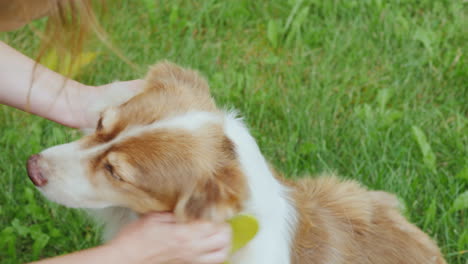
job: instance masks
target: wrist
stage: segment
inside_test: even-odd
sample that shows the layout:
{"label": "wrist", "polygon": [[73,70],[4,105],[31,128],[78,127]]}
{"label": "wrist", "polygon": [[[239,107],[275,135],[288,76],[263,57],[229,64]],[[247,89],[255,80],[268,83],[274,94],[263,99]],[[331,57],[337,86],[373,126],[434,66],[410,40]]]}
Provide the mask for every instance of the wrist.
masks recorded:
{"label": "wrist", "polygon": [[51,107],[49,112],[42,115],[40,115],[64,125],[75,128],[90,128],[97,120],[97,113],[92,113],[90,107],[91,103],[95,96],[95,87],[86,85],[72,80],[67,80],[66,84],[59,93],[55,97],[54,101],[51,102]]}
{"label": "wrist", "polygon": [[79,91],[79,97],[77,100],[80,104],[79,108],[78,113],[81,117],[78,122],[74,127],[84,129],[94,128],[99,118],[99,114],[102,109],[98,109],[97,106],[102,98],[101,92],[101,88],[98,86],[82,85],[78,87]]}
{"label": "wrist", "polygon": [[100,251],[100,255],[105,256],[106,256],[106,261],[103,262],[107,263],[120,264],[134,263],[138,263],[135,258],[131,256],[127,249],[124,248],[119,246],[119,244],[114,242],[111,242],[106,244],[102,245],[97,248],[96,249]]}

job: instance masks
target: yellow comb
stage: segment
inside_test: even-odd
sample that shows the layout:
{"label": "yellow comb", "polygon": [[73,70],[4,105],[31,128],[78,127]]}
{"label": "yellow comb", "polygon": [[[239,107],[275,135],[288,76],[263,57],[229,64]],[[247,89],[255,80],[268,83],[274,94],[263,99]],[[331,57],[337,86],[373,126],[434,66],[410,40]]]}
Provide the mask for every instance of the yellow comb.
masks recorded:
{"label": "yellow comb", "polygon": [[[232,231],[232,241],[231,254],[235,253],[253,239],[258,232],[259,226],[257,219],[253,216],[244,214],[239,215],[235,216],[228,221],[231,227]],[[229,264],[227,261],[223,264]]]}

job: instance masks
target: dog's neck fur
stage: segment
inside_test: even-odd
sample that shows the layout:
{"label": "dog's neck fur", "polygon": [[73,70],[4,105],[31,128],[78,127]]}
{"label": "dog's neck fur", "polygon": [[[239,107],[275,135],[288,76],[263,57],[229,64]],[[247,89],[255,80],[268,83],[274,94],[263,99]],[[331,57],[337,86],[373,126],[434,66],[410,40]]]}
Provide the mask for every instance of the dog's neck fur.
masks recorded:
{"label": "dog's neck fur", "polygon": [[252,214],[258,219],[260,226],[260,230],[256,237],[243,249],[238,252],[233,258],[232,263],[239,264],[263,263],[276,264],[289,264],[290,260],[291,242],[296,224],[296,214],[295,209],[290,203],[289,198],[288,189],[275,179],[270,169],[257,144],[241,120],[236,118],[234,113],[230,113],[226,115],[225,124],[225,132],[230,139],[234,142],[238,156],[243,172],[247,179],[250,191],[250,197],[245,207],[245,213]]}
{"label": "dog's neck fur", "polygon": [[[261,263],[278,264],[290,264],[291,241],[294,235],[297,223],[296,217],[297,213],[289,197],[288,188],[282,185],[273,175],[255,140],[250,134],[240,118],[236,118],[235,113],[225,113],[224,130],[228,138],[234,143],[242,170],[247,180],[250,193],[250,197],[246,202],[243,213],[250,214],[256,217],[260,226],[259,232],[256,236],[247,246],[235,253],[230,262],[234,264],[257,264]],[[114,207],[97,210],[93,210],[93,214],[99,218],[105,223],[104,240],[110,239],[125,225],[138,218],[137,214],[129,209]]]}

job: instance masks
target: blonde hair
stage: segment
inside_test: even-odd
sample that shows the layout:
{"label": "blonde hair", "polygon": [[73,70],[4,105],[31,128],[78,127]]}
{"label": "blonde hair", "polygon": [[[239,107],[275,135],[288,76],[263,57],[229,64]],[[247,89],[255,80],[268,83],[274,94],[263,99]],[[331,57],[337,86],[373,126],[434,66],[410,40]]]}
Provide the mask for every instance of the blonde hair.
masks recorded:
{"label": "blonde hair", "polygon": [[[40,30],[32,25],[30,27],[40,38],[40,47],[35,59],[36,63],[32,71],[35,72],[39,63],[47,62],[50,58],[50,54],[53,54],[54,67],[52,69],[58,72],[64,76],[62,87],[57,94],[57,99],[61,91],[66,87],[66,83],[69,79],[74,77],[75,67],[80,65],[80,58],[90,37],[94,36],[122,60],[134,69],[138,69],[135,65],[119,52],[109,41],[106,33],[101,27],[96,15],[98,13],[103,14],[107,12],[105,0],[14,0],[19,2],[14,3],[10,2],[16,10],[19,18],[24,24],[36,18],[47,16],[47,23],[44,30]],[[27,96],[27,104],[26,108],[30,108],[30,97],[34,81],[37,76],[33,74],[30,81],[30,87]]]}
{"label": "blonde hair", "polygon": [[106,46],[112,47],[107,39],[105,32],[100,26],[94,11],[97,7],[104,11],[104,5],[93,5],[93,0],[48,0],[49,8],[47,25],[44,32],[40,33],[41,41],[41,45],[35,61],[41,62],[41,60],[48,51],[53,48],[59,58],[70,57],[70,60],[58,60],[57,68],[62,69],[61,73],[68,77],[72,70],[75,60],[83,51],[84,47],[93,32]]}
{"label": "blonde hair", "polygon": [[41,63],[48,55],[52,50],[56,58],[56,64],[54,68],[66,77],[71,77],[71,73],[73,68],[91,36],[95,37],[122,60],[136,70],[137,67],[130,61],[116,48],[110,42],[105,31],[101,27],[96,14],[103,15],[107,12],[105,0],[16,0],[11,2],[7,2],[6,7],[1,14],[8,15],[8,19],[16,22],[20,21],[20,25],[43,16],[48,16],[45,30],[40,30],[31,25],[29,26],[41,39],[39,50],[35,58],[37,62]]}

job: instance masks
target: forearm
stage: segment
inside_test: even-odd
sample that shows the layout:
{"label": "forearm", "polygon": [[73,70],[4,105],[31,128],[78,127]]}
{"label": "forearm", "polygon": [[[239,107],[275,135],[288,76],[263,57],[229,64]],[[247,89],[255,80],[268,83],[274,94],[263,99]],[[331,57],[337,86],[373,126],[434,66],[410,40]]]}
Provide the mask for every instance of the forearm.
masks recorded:
{"label": "forearm", "polygon": [[125,256],[122,256],[121,252],[117,252],[112,248],[108,246],[102,246],[93,248],[61,256],[43,260],[35,262],[29,264],[84,264],[82,263],[91,264],[100,264],[104,263],[121,264],[125,264],[130,263]]}
{"label": "forearm", "polygon": [[39,64],[10,47],[4,43],[0,41],[0,104],[5,104],[43,117],[62,124],[73,127],[78,127],[88,121],[82,111],[86,106],[87,101],[81,99],[85,96],[89,94],[90,87],[69,79]]}

